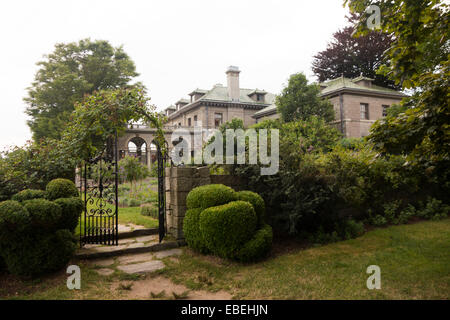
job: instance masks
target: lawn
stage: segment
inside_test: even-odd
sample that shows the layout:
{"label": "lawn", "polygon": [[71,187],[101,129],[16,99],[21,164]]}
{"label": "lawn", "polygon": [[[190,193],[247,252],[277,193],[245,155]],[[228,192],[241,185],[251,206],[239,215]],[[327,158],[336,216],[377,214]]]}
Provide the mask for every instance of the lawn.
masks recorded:
{"label": "lawn", "polygon": [[[215,257],[199,255],[186,248],[178,259],[166,258],[164,261],[167,267],[158,273],[178,284],[182,284],[191,290],[228,291],[235,299],[450,299],[450,218],[440,221],[429,221],[372,230],[359,238],[318,247],[304,248],[300,245],[290,242],[276,243],[271,258],[259,263],[247,265],[225,261]],[[131,278],[117,272],[109,277],[98,276],[93,267],[87,264],[82,264],[82,290],[69,291],[66,287],[66,276],[63,272],[33,281],[23,281],[11,276],[0,276],[0,297],[9,298],[42,299],[99,299],[124,298],[124,291],[110,289],[112,284],[125,281],[140,282],[155,276],[133,277]],[[378,265],[381,269],[381,290],[368,290],[366,286],[367,275],[366,268],[370,265]]]}

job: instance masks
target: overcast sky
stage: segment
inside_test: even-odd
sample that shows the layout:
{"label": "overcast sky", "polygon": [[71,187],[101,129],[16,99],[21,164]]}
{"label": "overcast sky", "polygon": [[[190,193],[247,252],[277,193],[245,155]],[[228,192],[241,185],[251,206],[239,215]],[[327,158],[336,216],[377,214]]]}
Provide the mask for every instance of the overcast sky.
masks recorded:
{"label": "overcast sky", "polygon": [[196,88],[210,89],[216,83],[226,84],[225,70],[230,65],[237,65],[241,70],[240,84],[244,88],[258,88],[275,93],[279,93],[290,74],[302,71],[313,81],[311,68],[312,56],[325,48],[333,32],[345,25],[347,9],[343,8],[341,0],[260,0],[256,1],[234,0],[187,0],[153,1],[123,0],[29,1],[16,0],[2,2],[0,13],[0,30],[2,46],[0,53],[0,151],[11,145],[22,145],[32,137],[26,123],[25,104],[22,100],[37,71],[36,62],[41,61],[43,55],[52,52],[55,43],[76,41],[85,38],[108,40],[113,46],[123,45],[125,50],[133,60],[140,75],[138,79],[146,85],[153,103],[161,109],[175,102]]}

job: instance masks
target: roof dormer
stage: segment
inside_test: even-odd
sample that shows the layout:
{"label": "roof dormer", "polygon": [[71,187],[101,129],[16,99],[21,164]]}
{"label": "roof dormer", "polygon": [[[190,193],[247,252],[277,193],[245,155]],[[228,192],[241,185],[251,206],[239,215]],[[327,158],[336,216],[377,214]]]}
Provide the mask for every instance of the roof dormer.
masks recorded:
{"label": "roof dormer", "polygon": [[365,77],[361,75],[362,76],[360,76],[356,78],[352,79],[352,82],[356,84],[365,87],[370,88],[372,87],[372,83],[374,80],[374,79],[366,77]]}
{"label": "roof dormer", "polygon": [[186,99],[181,99],[175,103],[176,107],[176,110],[179,110],[185,106],[190,103],[190,101]]}
{"label": "roof dormer", "polygon": [[207,93],[207,90],[197,89],[195,90],[188,95],[192,98],[190,98],[190,103],[197,101],[199,99]]}
{"label": "roof dormer", "polygon": [[256,102],[265,103],[265,95],[268,93],[263,90],[260,90],[256,89],[247,95]]}

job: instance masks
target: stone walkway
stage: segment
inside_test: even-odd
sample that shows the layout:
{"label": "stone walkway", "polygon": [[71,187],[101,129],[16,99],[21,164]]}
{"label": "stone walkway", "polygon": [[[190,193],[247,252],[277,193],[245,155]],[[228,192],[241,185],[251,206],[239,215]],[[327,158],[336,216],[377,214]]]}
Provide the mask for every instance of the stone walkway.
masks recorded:
{"label": "stone walkway", "polygon": [[153,253],[149,252],[147,253],[143,253],[124,255],[112,258],[100,259],[89,261],[89,264],[100,268],[95,270],[101,275],[107,276],[112,274],[117,270],[121,271],[128,274],[141,274],[148,273],[163,269],[165,266],[161,259],[166,257],[177,256],[182,253],[182,249],[170,249]]}

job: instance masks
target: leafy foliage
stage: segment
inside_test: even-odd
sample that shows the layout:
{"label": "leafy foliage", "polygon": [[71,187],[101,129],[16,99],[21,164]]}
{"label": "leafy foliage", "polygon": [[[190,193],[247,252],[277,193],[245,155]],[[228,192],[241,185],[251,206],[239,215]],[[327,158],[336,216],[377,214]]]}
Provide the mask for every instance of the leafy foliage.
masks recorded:
{"label": "leafy foliage", "polygon": [[[150,175],[149,169],[145,165],[140,162],[138,158],[130,156],[127,156],[119,161],[119,168],[122,181],[130,182],[131,187],[130,192],[131,195],[136,191],[137,187],[136,185],[138,181],[144,179]],[[133,189],[133,184],[134,186],[134,192]]]}
{"label": "leafy foliage", "polygon": [[31,218],[31,222],[33,229],[37,232],[48,233],[52,233],[56,231],[62,218],[62,209],[59,205],[54,202],[48,200],[42,199],[32,199],[34,200],[29,200],[24,203],[24,207],[29,213]]}
{"label": "leafy foliage", "polygon": [[[393,36],[394,41],[386,54],[390,64],[381,66],[379,72],[387,76],[405,89],[414,88],[415,92],[410,98],[403,101],[404,112],[390,115],[373,126],[369,138],[376,148],[383,153],[387,153],[407,155],[410,165],[417,166],[436,180],[436,184],[441,186],[441,198],[450,192],[450,155],[450,133],[449,126],[450,112],[448,99],[450,84],[449,59],[450,55],[449,38],[449,6],[445,2],[437,0],[425,1],[378,0],[371,3],[380,6],[382,16],[381,31]],[[349,7],[354,12],[361,14],[361,18],[358,25],[359,34],[367,34],[366,22],[369,16],[363,12],[369,1],[361,0],[348,0]]]}
{"label": "leafy foliage", "polygon": [[384,53],[390,46],[392,42],[392,37],[388,34],[378,31],[372,31],[360,37],[354,37],[353,34],[355,30],[354,24],[358,22],[356,14],[349,17],[349,21],[352,25],[343,28],[334,33],[332,39],[325,50],[315,55],[312,65],[312,69],[320,82],[338,78],[342,76],[349,78],[355,78],[361,75],[367,77],[374,79],[374,84],[395,89],[399,89],[399,85],[395,85],[393,81],[382,75],[376,73],[383,61]]}
{"label": "leafy foliage", "polygon": [[257,228],[259,228],[263,226],[265,219],[265,205],[264,201],[258,194],[251,191],[241,191],[237,192],[237,200],[246,201],[253,205],[257,218]]}
{"label": "leafy foliage", "polygon": [[79,218],[84,208],[84,204],[82,200],[78,197],[73,197],[69,198],[60,198],[54,201],[58,205],[62,208],[61,214],[61,218],[58,224],[58,229],[66,229],[73,233],[78,225]]}
{"label": "leafy foliage", "polygon": [[14,195],[11,199],[17,201],[22,202],[28,200],[34,199],[45,198],[46,196],[46,192],[42,190],[30,189],[26,189]]}
{"label": "leafy foliage", "polygon": [[319,97],[320,89],[317,84],[309,84],[305,74],[299,73],[293,75],[289,78],[288,85],[283,89],[281,94],[276,97],[276,104],[282,120],[286,122],[298,120],[306,120],[312,116],[317,116],[322,118],[328,122],[334,120],[334,112],[333,107],[330,102]]}
{"label": "leafy foliage", "polygon": [[198,187],[190,191],[186,199],[186,204],[188,209],[202,208],[203,209],[224,204],[237,200],[236,192],[231,188],[224,185],[216,184],[209,185]]}
{"label": "leafy foliage", "polygon": [[74,109],[74,104],[81,101],[84,97],[98,90],[116,89],[128,85],[132,78],[137,76],[134,63],[124,51],[122,47],[114,48],[106,41],[92,41],[88,38],[75,43],[64,44],[60,43],[56,44],[55,49],[51,54],[45,56],[45,60],[38,62],[39,69],[32,85],[28,90],[28,96],[24,99],[28,104],[27,113],[31,118],[29,125],[36,141],[46,137],[59,139]]}
{"label": "leafy foliage", "polygon": [[60,198],[64,198],[77,197],[79,196],[78,190],[74,183],[67,179],[58,178],[51,181],[47,184],[46,189],[46,195],[47,199],[51,200],[55,200]]}
{"label": "leafy foliage", "polygon": [[23,147],[16,147],[0,155],[0,200],[10,199],[11,196],[25,189],[44,189],[48,182],[59,177],[65,178],[73,180],[74,176],[75,160],[66,153],[58,146],[58,142],[53,140],[44,140],[39,143],[33,142],[29,142]]}
{"label": "leafy foliage", "polygon": [[256,229],[257,218],[254,209],[251,204],[245,201],[233,201],[223,205],[211,207],[202,211],[200,215],[199,225],[203,240],[207,248],[212,252],[224,258],[234,258],[237,252],[246,242],[250,240]]}

